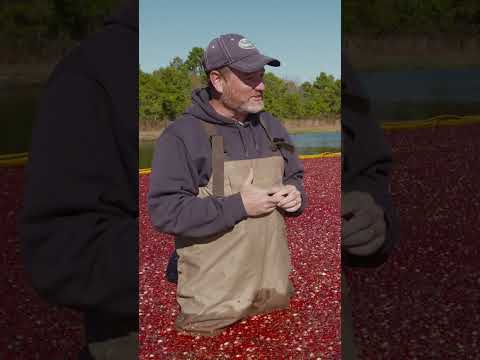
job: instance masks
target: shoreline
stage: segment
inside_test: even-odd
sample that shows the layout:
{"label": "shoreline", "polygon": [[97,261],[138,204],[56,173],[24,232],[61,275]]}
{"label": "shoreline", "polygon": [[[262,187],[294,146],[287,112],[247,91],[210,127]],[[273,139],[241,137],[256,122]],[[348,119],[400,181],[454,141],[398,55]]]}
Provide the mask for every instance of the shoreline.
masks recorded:
{"label": "shoreline", "polygon": [[[339,120],[336,124],[324,124],[326,123],[315,125],[306,125],[302,126],[295,123],[284,122],[283,124],[287,130],[289,134],[294,134],[317,133],[322,133],[341,132],[341,127]],[[159,129],[147,130],[139,130],[139,142],[151,142],[156,140],[160,136],[164,129],[163,127]]]}

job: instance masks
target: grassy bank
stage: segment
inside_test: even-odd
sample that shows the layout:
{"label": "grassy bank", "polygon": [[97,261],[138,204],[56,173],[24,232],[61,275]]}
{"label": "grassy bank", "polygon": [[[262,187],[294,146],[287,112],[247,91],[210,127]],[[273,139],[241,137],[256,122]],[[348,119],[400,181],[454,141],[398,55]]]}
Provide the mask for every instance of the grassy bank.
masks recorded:
{"label": "grassy bank", "polygon": [[[318,132],[337,132],[341,130],[340,122],[340,118],[334,118],[332,119],[312,119],[290,120],[286,120],[282,122],[287,130],[291,134],[296,134]],[[141,142],[148,141],[153,141],[159,137],[163,131],[165,126],[164,124],[160,124],[157,128],[151,126],[147,128],[140,126],[139,135],[139,139]]]}

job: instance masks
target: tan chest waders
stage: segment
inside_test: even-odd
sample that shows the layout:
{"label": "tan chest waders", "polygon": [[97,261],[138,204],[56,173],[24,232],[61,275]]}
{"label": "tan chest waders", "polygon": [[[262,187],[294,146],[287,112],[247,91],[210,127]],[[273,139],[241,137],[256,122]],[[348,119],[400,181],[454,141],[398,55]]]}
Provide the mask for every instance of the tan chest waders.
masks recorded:
{"label": "tan chest waders", "polygon": [[[232,231],[201,239],[176,237],[176,246],[179,257],[178,270],[177,300],[182,310],[175,321],[178,330],[201,335],[214,335],[226,327],[246,317],[288,307],[293,288],[288,278],[291,266],[283,216],[276,210],[268,215],[244,220],[236,224]],[[210,196],[228,196],[238,193],[252,168],[254,177],[253,184],[261,188],[268,188],[274,185],[281,185],[284,171],[284,159],[280,154],[265,158],[230,161],[224,161],[223,138],[216,134],[215,125],[204,122],[204,126],[211,140],[212,146],[212,175],[207,186],[200,188],[198,196],[202,198]]]}

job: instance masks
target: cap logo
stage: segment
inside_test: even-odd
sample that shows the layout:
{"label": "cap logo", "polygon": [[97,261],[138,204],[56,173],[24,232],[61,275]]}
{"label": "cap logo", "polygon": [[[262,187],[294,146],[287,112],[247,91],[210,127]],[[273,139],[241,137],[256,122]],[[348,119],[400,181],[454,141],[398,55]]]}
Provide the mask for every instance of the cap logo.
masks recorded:
{"label": "cap logo", "polygon": [[253,49],[255,48],[254,44],[249,41],[248,39],[244,38],[239,41],[238,46],[243,49]]}

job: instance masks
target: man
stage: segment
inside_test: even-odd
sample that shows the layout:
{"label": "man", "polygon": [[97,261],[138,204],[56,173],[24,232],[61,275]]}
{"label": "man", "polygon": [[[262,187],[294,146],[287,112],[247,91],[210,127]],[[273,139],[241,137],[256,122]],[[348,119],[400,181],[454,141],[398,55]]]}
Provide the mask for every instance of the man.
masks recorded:
{"label": "man", "polygon": [[263,111],[264,65],[279,66],[280,61],[262,55],[250,41],[238,34],[225,34],[211,41],[205,51],[203,65],[209,80],[208,88],[193,91],[192,105],[184,115],[167,128],[157,142],[152,167],[148,203],[152,223],[160,231],[176,235],[175,243],[178,254],[178,275],[177,300],[182,310],[175,323],[179,330],[202,335],[210,335],[245,317],[287,307],[293,290],[289,281],[290,259],[282,214],[289,216],[299,216],[307,205],[303,184],[304,172],[285,129],[271,114]]}
{"label": "man", "polygon": [[60,62],[49,79],[33,133],[27,172],[24,206],[20,228],[26,267],[35,288],[51,303],[77,309],[85,314],[86,339],[88,344],[79,359],[137,359],[138,304],[138,163],[137,79],[138,69],[138,1],[128,0],[106,23],[104,29],[81,43]]}
{"label": "man", "polygon": [[[391,150],[385,142],[382,130],[371,116],[369,103],[359,82],[346,58],[342,57],[342,78],[343,82],[342,99],[342,211],[342,266],[361,267],[375,267],[384,263],[391,252],[396,241],[397,233],[397,219],[392,203],[390,188],[390,180],[392,160]],[[342,273],[342,347],[343,359],[357,359],[354,343],[353,325],[347,284]]]}

